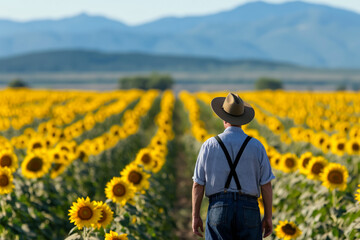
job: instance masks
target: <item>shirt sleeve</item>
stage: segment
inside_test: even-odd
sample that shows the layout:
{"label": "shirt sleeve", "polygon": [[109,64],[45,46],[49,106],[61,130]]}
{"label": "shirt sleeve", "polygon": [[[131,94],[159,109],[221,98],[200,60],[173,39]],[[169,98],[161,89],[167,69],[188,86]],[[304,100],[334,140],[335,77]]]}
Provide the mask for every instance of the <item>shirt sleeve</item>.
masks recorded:
{"label": "shirt sleeve", "polygon": [[269,159],[268,158],[266,151],[262,144],[261,143],[260,160],[260,185],[264,185],[271,181],[271,180],[275,179],[275,177],[272,171]]}
{"label": "shirt sleeve", "polygon": [[206,159],[208,155],[208,148],[206,142],[201,146],[201,148],[198,155],[194,171],[194,174],[192,178],[194,182],[195,182],[201,185],[205,185],[206,183],[204,164]]}

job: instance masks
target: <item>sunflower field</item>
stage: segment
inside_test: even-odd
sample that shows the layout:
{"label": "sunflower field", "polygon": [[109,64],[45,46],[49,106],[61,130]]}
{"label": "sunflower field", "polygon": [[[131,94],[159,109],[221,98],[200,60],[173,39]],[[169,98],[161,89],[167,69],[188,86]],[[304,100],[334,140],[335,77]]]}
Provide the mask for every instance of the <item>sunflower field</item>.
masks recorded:
{"label": "sunflower field", "polygon": [[[200,92],[194,93],[150,90],[146,91],[134,89],[104,92],[13,89],[0,90],[0,239],[194,239],[191,227],[191,178],[200,146],[207,139],[223,131],[223,122],[212,113],[210,102],[214,97],[227,96],[225,92]],[[360,95],[356,92],[316,92],[260,91],[254,92],[238,92],[239,96],[255,108],[255,120],[243,127],[245,133],[260,140],[265,147],[276,178],[272,181],[273,189],[273,234],[267,239],[360,239]],[[207,203],[205,198],[202,207],[202,218],[206,218]],[[259,197],[259,209],[263,214],[263,202]]]}

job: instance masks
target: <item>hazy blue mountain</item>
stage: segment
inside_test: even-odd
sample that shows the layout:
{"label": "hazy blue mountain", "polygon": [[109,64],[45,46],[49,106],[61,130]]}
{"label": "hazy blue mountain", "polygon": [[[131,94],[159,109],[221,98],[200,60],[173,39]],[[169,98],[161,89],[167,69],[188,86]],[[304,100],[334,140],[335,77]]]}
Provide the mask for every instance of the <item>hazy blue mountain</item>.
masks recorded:
{"label": "hazy blue mountain", "polygon": [[61,51],[54,51],[34,53],[0,59],[0,72],[4,73],[19,72],[78,72],[101,71],[153,71],[157,70],[161,71],[165,70],[180,71],[201,71],[227,69],[234,67],[238,68],[253,69],[300,69],[297,66],[285,63],[256,60],[224,60],[213,58],[163,55],[156,55],[140,53],[106,53],[93,51],[75,50],[63,50]]}
{"label": "hazy blue mountain", "polygon": [[143,51],[151,53],[201,56],[207,56],[228,59],[258,59],[280,61],[286,61],[307,66],[360,68],[360,15],[350,11],[330,7],[323,5],[295,1],[281,4],[273,4],[262,2],[254,2],[242,5],[231,10],[205,16],[179,18],[175,17],[164,18],[137,26],[128,26],[122,23],[102,17],[89,16],[85,14],[65,19],[48,21],[34,21],[23,23],[0,20],[0,56],[6,56],[42,50],[67,49],[88,49],[115,52]]}

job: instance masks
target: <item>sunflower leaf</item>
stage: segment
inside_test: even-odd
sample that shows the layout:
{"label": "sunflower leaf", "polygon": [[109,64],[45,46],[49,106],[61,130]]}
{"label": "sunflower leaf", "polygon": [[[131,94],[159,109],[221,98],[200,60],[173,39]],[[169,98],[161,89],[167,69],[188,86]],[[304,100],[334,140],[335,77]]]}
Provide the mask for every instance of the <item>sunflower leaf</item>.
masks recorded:
{"label": "sunflower leaf", "polygon": [[68,235],[71,235],[74,231],[78,229],[76,225],[75,227],[74,227],[69,231]]}

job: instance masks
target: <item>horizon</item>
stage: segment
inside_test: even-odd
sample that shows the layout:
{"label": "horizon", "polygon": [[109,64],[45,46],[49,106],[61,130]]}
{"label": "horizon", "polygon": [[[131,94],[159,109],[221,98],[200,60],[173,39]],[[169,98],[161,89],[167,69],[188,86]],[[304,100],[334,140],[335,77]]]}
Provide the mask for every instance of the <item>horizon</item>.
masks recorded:
{"label": "horizon", "polygon": [[[254,2],[263,2],[271,4],[281,4],[296,1],[272,0],[261,1],[245,0],[233,0],[227,1],[227,5],[221,4],[221,7],[217,2],[211,1],[207,1],[207,8],[201,8],[200,10],[198,5],[193,6],[191,9],[187,8],[182,8],[188,4],[190,0],[185,0],[179,9],[175,11],[167,6],[163,6],[163,9],[159,9],[151,14],[140,14],[143,9],[149,9],[144,7],[136,10],[142,9],[138,14],[132,14],[131,10],[129,11],[130,15],[123,14],[120,18],[118,12],[115,16],[109,9],[98,9],[97,11],[93,11],[94,5],[88,5],[84,4],[84,6],[77,5],[74,10],[63,12],[59,7],[55,12],[49,11],[44,11],[46,12],[50,12],[50,15],[46,15],[43,11],[39,12],[35,11],[28,11],[30,8],[16,8],[16,10],[23,9],[27,9],[26,14],[22,14],[22,17],[17,16],[22,12],[11,11],[11,6],[0,8],[0,20],[7,20],[21,23],[26,22],[46,20],[59,20],[67,18],[71,18],[83,14],[91,16],[96,16],[103,17],[118,21],[129,26],[135,26],[154,21],[168,17],[179,17],[177,18],[203,16],[228,11],[246,4]],[[349,0],[341,2],[334,0],[313,0],[311,1],[299,1],[307,3],[323,5],[349,11],[360,14],[360,2],[353,0]],[[11,4],[16,4],[19,0],[11,1]],[[38,0],[34,3],[44,2],[46,0]],[[198,4],[206,0],[199,0],[195,3]],[[160,2],[163,0],[154,0],[152,2]],[[130,9],[134,6],[127,5]],[[108,0],[108,2],[115,1],[113,0]],[[47,5],[42,5],[48,7],[52,7]],[[41,8],[36,8],[37,10],[41,10]],[[156,6],[155,3],[152,7]],[[3,12],[6,12],[5,16]]]}

